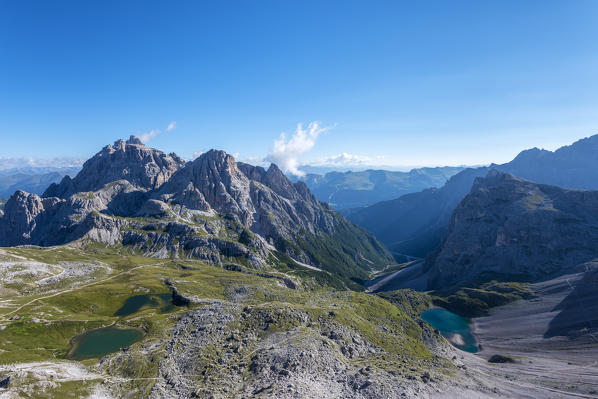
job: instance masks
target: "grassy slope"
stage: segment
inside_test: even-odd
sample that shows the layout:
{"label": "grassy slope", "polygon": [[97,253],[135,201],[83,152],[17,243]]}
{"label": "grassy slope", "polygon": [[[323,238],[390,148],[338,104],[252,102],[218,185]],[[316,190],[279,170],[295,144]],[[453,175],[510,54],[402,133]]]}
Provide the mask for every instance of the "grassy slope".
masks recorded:
{"label": "grassy slope", "polygon": [[502,282],[492,281],[482,285],[477,288],[464,288],[451,292],[442,292],[433,293],[433,303],[438,306],[445,308],[455,313],[468,317],[477,317],[485,315],[490,308],[507,304],[516,300],[533,298],[536,294],[529,288],[528,284],[516,282]]}
{"label": "grassy slope", "polygon": [[[282,239],[275,244],[282,256],[278,261],[274,260],[271,265],[286,265],[287,270],[297,264],[281,253],[293,253],[306,252],[313,264],[328,272],[331,278],[327,278],[327,284],[335,287],[362,290],[361,282],[368,279],[371,272],[395,263],[393,256],[372,234],[348,221],[340,214],[332,210],[335,218],[337,230],[332,234],[321,234],[315,235],[302,230],[298,232],[293,242]],[[150,225],[155,226],[170,221],[175,221],[188,224],[195,227],[201,227],[205,221],[217,222],[220,226],[217,236],[221,240],[244,244],[243,239],[240,232],[244,231],[251,239],[255,235],[233,220],[222,216],[205,217],[196,215],[192,217],[186,215],[186,219],[178,219],[172,216],[164,218],[129,218],[110,216],[114,218],[129,221],[133,225],[127,226],[123,230],[133,230],[138,233],[159,232],[154,229],[146,229]],[[249,267],[246,257],[239,257],[229,260]],[[200,232],[199,236],[209,234]]]}
{"label": "grassy slope", "polygon": [[[111,266],[111,275],[98,276],[95,281],[81,285],[60,283],[43,293],[2,296],[0,301],[11,300],[10,305],[0,309],[0,364],[63,359],[70,347],[70,339],[87,330],[112,324],[142,328],[146,333],[145,339],[131,346],[131,351],[137,351],[149,342],[157,342],[157,349],[132,358],[127,364],[110,365],[109,370],[117,375],[132,378],[151,378],[136,382],[134,388],[146,393],[151,389],[165,341],[177,318],[190,309],[178,308],[163,315],[154,309],[144,309],[132,315],[120,318],[113,315],[129,296],[147,292],[156,293],[168,292],[163,280],[167,278],[175,284],[180,292],[202,298],[229,300],[237,287],[242,287],[252,294],[245,300],[249,305],[271,309],[281,309],[289,306],[307,312],[313,320],[327,317],[356,331],[371,342],[392,354],[400,354],[415,363],[431,361],[433,357],[421,342],[421,329],[406,312],[379,297],[357,292],[331,290],[327,283],[334,285],[336,280],[327,281],[327,273],[302,270],[282,265],[278,267],[286,273],[272,269],[267,273],[305,281],[297,290],[287,289],[276,279],[227,270],[192,260],[154,259],[135,255],[128,251],[95,246],[83,251],[69,247],[47,248],[5,248],[0,255],[4,260],[28,259],[53,264],[63,261],[99,261]],[[68,392],[84,392],[90,385],[89,381],[70,381],[44,393],[50,397]],[[377,359],[379,367],[392,368],[400,366],[390,359]],[[273,331],[286,329],[282,319]],[[97,358],[82,362],[87,365],[96,365]]]}
{"label": "grassy slope", "polygon": [[360,289],[359,284],[364,280],[368,279],[372,271],[380,270],[391,264],[395,263],[394,259],[388,251],[374,236],[338,215],[337,231],[331,235],[315,235],[305,232],[298,233],[295,243],[282,240],[277,243],[277,248],[284,252],[289,248],[301,248],[319,265],[325,270],[336,276],[340,277],[351,289]]}

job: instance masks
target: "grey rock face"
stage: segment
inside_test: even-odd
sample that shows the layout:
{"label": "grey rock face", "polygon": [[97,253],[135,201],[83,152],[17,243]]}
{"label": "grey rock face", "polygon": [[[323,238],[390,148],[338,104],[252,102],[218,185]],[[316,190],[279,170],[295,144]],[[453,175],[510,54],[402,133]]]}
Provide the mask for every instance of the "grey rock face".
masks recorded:
{"label": "grey rock face", "polygon": [[[566,296],[553,311],[558,310],[559,312],[550,322],[544,336],[548,338],[556,336],[568,336],[572,338],[587,335],[594,336],[598,331],[598,261],[592,261],[581,266],[585,269],[580,280],[573,285],[573,291]],[[568,280],[568,286],[572,285]]]}
{"label": "grey rock face", "polygon": [[164,183],[177,171],[184,166],[185,162],[174,154],[167,154],[146,146],[134,135],[128,141],[118,140],[112,146],[108,145],[84,164],[82,169],[73,180],[67,176],[58,185],[53,184],[44,192],[43,197],[56,197],[65,198],[75,193],[80,192],[96,191],[108,183],[119,180],[126,180],[134,186],[140,189],[147,190],[158,188]]}
{"label": "grey rock face", "polygon": [[438,251],[427,259],[426,267],[430,269],[429,286],[435,288],[443,288],[473,284],[494,279],[537,281],[570,271],[579,264],[598,257],[598,192],[571,190],[529,182],[504,173],[491,171],[485,179],[477,178],[470,194],[459,204],[452,217],[446,237]]}
{"label": "grey rock face", "polygon": [[162,196],[190,209],[205,210],[210,208],[220,213],[237,215],[244,226],[248,224],[254,211],[249,194],[250,188],[249,179],[238,169],[233,157],[222,151],[212,150],[203,154],[176,174],[172,178],[161,190]]}
{"label": "grey rock face", "polygon": [[42,227],[49,214],[56,212],[56,209],[61,202],[59,198],[42,198],[35,194],[30,194],[19,190],[6,202],[4,210],[5,214],[0,225],[0,236],[7,245],[15,245],[30,240],[34,231],[38,226]]}

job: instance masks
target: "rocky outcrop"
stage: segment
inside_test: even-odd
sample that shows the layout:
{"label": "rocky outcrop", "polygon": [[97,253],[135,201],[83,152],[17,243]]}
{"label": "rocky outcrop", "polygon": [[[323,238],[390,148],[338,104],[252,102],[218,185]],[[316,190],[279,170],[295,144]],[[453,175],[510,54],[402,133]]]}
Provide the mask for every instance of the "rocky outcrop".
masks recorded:
{"label": "rocky outcrop", "polygon": [[4,208],[5,214],[0,223],[0,240],[7,246],[30,242],[35,231],[43,229],[49,221],[57,212],[60,205],[63,201],[57,198],[42,198],[35,194],[30,194],[19,190],[7,201]]}
{"label": "rocky outcrop", "polygon": [[135,136],[131,136],[128,141],[118,140],[112,145],[108,145],[93,157],[84,163],[82,170],[72,179],[68,176],[64,177],[60,184],[53,184],[44,192],[43,197],[55,197],[66,198],[78,192],[84,192],[95,191],[107,184],[119,180],[125,180],[141,190],[151,190],[159,187],[164,183],[176,172],[184,166],[185,162],[175,154],[166,154],[160,151],[146,146]]}
{"label": "rocky outcrop", "polygon": [[[273,309],[216,302],[185,314],[172,330],[170,340],[165,346],[165,354],[159,365],[158,377],[149,398],[225,397],[230,398],[265,397],[276,398],[385,398],[425,396],[439,387],[439,374],[429,366],[423,374],[417,373],[414,367],[402,369],[405,364],[420,364],[408,355],[396,356],[370,341],[356,330],[322,317],[315,321],[308,312],[290,307]],[[372,365],[375,359],[382,359],[386,362],[396,361],[392,372]]]}
{"label": "rocky outcrop", "polygon": [[569,272],[582,263],[598,257],[598,191],[569,190],[530,182],[493,170],[486,177],[475,180],[472,190],[459,205],[453,215],[447,231],[447,236],[438,250],[426,260],[426,267],[429,271],[429,287],[438,289],[459,286],[472,286],[494,279],[509,281],[538,281]]}
{"label": "rocky outcrop", "polygon": [[221,214],[231,214],[236,216],[242,224],[248,225],[254,212],[250,197],[250,183],[248,178],[239,170],[233,157],[222,151],[212,150],[203,154],[174,175],[170,181],[160,191],[160,198],[167,201],[172,201],[189,209],[202,210],[212,209]]}
{"label": "rocky outcrop", "polygon": [[583,265],[584,271],[579,275],[583,276],[577,281],[572,283],[568,280],[568,285],[574,288],[552,311],[559,311],[559,313],[551,320],[543,337],[550,338],[556,336],[567,336],[571,338],[586,336],[595,337],[598,332],[598,261],[594,260]]}

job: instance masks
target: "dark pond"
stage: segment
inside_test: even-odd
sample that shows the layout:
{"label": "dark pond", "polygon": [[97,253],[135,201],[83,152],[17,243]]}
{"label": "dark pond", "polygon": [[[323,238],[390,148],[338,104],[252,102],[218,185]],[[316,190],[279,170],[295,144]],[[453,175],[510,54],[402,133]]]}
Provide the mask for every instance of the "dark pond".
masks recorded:
{"label": "dark pond", "polygon": [[122,307],[115,312],[114,316],[127,316],[137,312],[143,308],[157,308],[162,312],[169,312],[174,306],[172,302],[172,296],[169,292],[168,294],[151,294],[139,295],[127,298]]}
{"label": "dark pond", "polygon": [[99,357],[117,351],[121,348],[129,346],[143,337],[143,331],[133,328],[123,328],[111,326],[89,331],[75,337],[72,341],[72,347],[67,356],[69,359],[81,360]]}
{"label": "dark pond", "polygon": [[441,308],[432,308],[421,313],[421,318],[434,328],[439,330],[442,335],[454,346],[462,350],[475,354],[478,350],[477,342],[470,329],[470,320],[466,318]]}

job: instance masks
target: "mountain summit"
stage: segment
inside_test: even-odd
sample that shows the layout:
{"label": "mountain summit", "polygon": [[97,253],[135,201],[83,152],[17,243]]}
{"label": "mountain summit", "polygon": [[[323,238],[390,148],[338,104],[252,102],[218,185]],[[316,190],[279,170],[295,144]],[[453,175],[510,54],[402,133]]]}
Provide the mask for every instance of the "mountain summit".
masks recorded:
{"label": "mountain summit", "polygon": [[53,184],[43,193],[43,197],[53,197],[66,198],[78,192],[85,192],[98,190],[108,183],[119,180],[125,180],[137,188],[145,191],[157,188],[165,182],[177,171],[185,165],[185,161],[175,154],[166,154],[161,151],[145,146],[137,137],[131,136],[127,141],[119,140],[112,145],[108,145],[90,159],[84,163],[81,171],[72,179],[67,176],[58,184]]}

